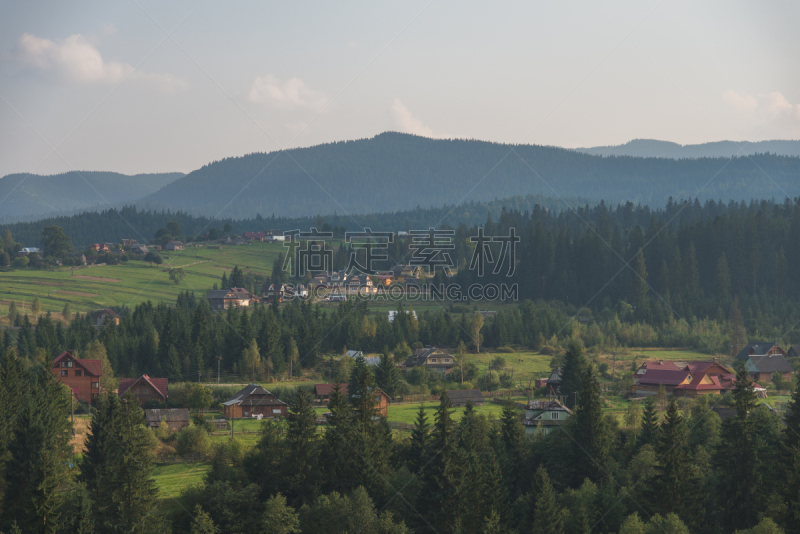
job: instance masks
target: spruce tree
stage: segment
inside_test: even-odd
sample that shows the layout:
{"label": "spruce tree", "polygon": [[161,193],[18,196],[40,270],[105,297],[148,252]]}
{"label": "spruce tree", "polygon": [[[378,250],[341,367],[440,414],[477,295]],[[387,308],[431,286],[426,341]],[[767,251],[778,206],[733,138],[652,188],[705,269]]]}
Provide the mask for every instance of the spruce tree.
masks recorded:
{"label": "spruce tree", "polygon": [[573,481],[578,484],[587,477],[594,481],[598,480],[603,472],[603,468],[609,456],[612,437],[603,413],[602,403],[599,393],[599,386],[592,369],[590,369],[579,394],[579,405],[574,416],[576,420],[574,430],[575,443],[573,445]]}
{"label": "spruce tree", "polygon": [[348,493],[358,486],[358,470],[355,463],[362,461],[354,454],[352,442],[355,438],[355,416],[347,398],[341,391],[341,384],[335,383],[328,407],[330,413],[327,417],[327,427],[323,439],[324,443],[320,455],[320,464],[323,470],[324,478],[322,485],[322,493],[329,493],[334,491],[344,494]]}
{"label": "spruce tree", "polygon": [[564,363],[562,369],[560,391],[560,395],[564,397],[566,406],[572,409],[576,407],[576,398],[583,386],[589,365],[585,357],[583,344],[578,340],[572,340],[569,344],[564,359]]}
{"label": "spruce tree", "polygon": [[741,312],[739,308],[738,297],[734,297],[730,310],[729,317],[730,344],[732,345],[732,350],[731,357],[735,356],[747,343],[746,333]]}
{"label": "spruce tree", "polygon": [[319,477],[318,463],[319,459],[319,451],[315,412],[305,391],[298,390],[289,411],[287,418],[288,425],[286,437],[287,456],[285,466],[284,478],[287,491],[287,497],[294,507],[312,503],[318,493]]}
{"label": "spruce tree", "polygon": [[380,361],[376,369],[376,380],[379,387],[391,397],[394,397],[399,379],[399,372],[393,361],[393,359],[388,350],[388,348],[384,348]]}
{"label": "spruce tree", "polygon": [[649,444],[654,444],[658,441],[659,423],[659,415],[657,410],[654,396],[648,396],[644,401],[644,407],[642,415],[642,423],[638,445],[641,446]]}
{"label": "spruce tree", "polygon": [[562,508],[558,504],[557,499],[557,495],[552,485],[546,469],[541,465],[537,470],[535,475],[534,482],[536,493],[536,497],[534,509],[533,528],[533,532],[540,534],[564,534],[564,517]]}
{"label": "spruce tree", "polygon": [[430,425],[428,421],[428,417],[425,412],[425,405],[421,403],[415,421],[415,426],[411,432],[411,438],[409,452],[409,460],[408,465],[410,472],[418,474],[428,461],[431,448],[431,444]]}
{"label": "spruce tree", "polygon": [[220,530],[214,523],[210,515],[198,504],[195,506],[194,513],[194,519],[192,520],[190,534],[219,534]]}
{"label": "spruce tree", "polygon": [[664,514],[672,512],[683,512],[687,503],[693,496],[694,492],[690,461],[686,451],[687,431],[674,398],[669,402],[665,418],[660,427],[660,436],[656,448],[656,452],[659,459],[655,475],[652,481],[652,502],[655,509]]}
{"label": "spruce tree", "polygon": [[523,471],[519,467],[524,464],[525,456],[525,431],[520,419],[520,415],[509,401],[503,407],[500,425],[500,429],[504,450],[503,461],[504,467],[503,471],[509,495],[514,499],[519,495],[523,482]]}
{"label": "spruce tree", "polygon": [[60,487],[68,481],[67,465],[72,454],[70,446],[70,422],[67,416],[70,404],[68,390],[62,386],[48,369],[34,367],[31,387],[27,388],[23,397],[15,399],[19,412],[13,420],[14,429],[8,448],[5,477],[6,490],[4,495],[2,525],[10,529],[14,523],[25,533],[56,533],[65,520],[61,516],[61,504],[65,496]]}

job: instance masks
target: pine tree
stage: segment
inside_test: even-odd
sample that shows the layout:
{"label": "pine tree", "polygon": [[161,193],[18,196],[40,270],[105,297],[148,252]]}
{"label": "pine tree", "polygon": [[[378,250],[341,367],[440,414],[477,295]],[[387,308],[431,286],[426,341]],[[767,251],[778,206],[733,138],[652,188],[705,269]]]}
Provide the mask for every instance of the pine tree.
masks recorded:
{"label": "pine tree", "polygon": [[573,446],[573,456],[574,482],[578,483],[587,477],[595,481],[599,479],[610,452],[611,442],[611,435],[603,412],[601,399],[599,393],[599,385],[591,368],[590,368],[579,394],[579,405],[575,414],[575,442]]}
{"label": "pine tree", "polygon": [[100,340],[96,339],[90,343],[85,359],[96,359],[101,361],[102,369],[102,374],[100,378],[100,386],[102,391],[112,391],[116,389],[118,384],[113,368],[108,358],[106,347]]}
{"label": "pine tree", "polygon": [[66,302],[62,310],[62,316],[65,322],[70,322],[72,318],[71,308],[69,302]]}
{"label": "pine tree", "polygon": [[263,522],[264,534],[298,534],[301,532],[299,526],[300,521],[297,512],[291,507],[287,505],[286,499],[283,495],[279,494],[268,499],[264,506]]}
{"label": "pine tree", "polygon": [[425,405],[421,403],[415,421],[415,426],[411,432],[411,439],[409,451],[409,460],[408,464],[409,468],[412,473],[417,473],[428,463],[431,444],[430,425],[425,410]]}
{"label": "pine tree", "polygon": [[316,414],[305,391],[298,390],[293,404],[290,408],[287,418],[288,425],[286,439],[287,457],[284,476],[288,499],[294,507],[312,503],[318,493],[319,477],[318,467],[319,455],[318,439],[316,425]]}
{"label": "pine tree", "polygon": [[182,369],[181,360],[177,350],[173,344],[168,348],[167,357],[164,367],[164,371],[168,378],[175,380],[183,374]]}
{"label": "pine tree", "polygon": [[6,490],[4,495],[2,524],[9,529],[14,522],[23,532],[40,533],[56,533],[65,519],[61,517],[60,507],[64,496],[59,487],[68,481],[67,464],[72,453],[69,443],[70,437],[70,422],[66,415],[70,404],[68,392],[48,369],[33,367],[32,387],[26,388],[24,397],[15,399],[19,412],[13,420],[14,428],[8,448],[5,476]]}
{"label": "pine tree", "polygon": [[564,518],[562,509],[558,506],[557,495],[552,485],[546,469],[541,465],[537,470],[535,475],[534,484],[536,488],[536,497],[534,510],[533,531],[538,534],[564,534]]}
{"label": "pine tree", "polygon": [[17,317],[18,313],[16,302],[17,301],[12,301],[10,305],[9,306],[8,312],[9,324],[14,324]]}
{"label": "pine tree", "polygon": [[192,521],[190,534],[219,534],[220,530],[214,523],[210,515],[198,504],[195,506],[194,513],[194,518]]}
{"label": "pine tree", "polygon": [[38,316],[41,312],[41,303],[38,297],[35,297],[32,303],[32,313]]}
{"label": "pine tree", "polygon": [[693,492],[690,461],[685,448],[686,436],[686,429],[674,398],[669,402],[665,418],[660,427],[660,436],[656,450],[659,461],[652,483],[652,502],[655,509],[665,514],[675,511],[685,512],[686,500],[692,498]]}
{"label": "pine tree", "polygon": [[[570,409],[575,408],[577,395],[582,390],[589,365],[584,354],[584,348],[582,344],[579,340],[572,340],[569,344],[564,359],[561,377],[560,394],[564,396],[565,403]],[[580,404],[580,398],[577,403]]]}
{"label": "pine tree", "polygon": [[503,407],[500,425],[500,431],[504,448],[504,478],[507,484],[509,494],[515,499],[521,490],[523,482],[523,471],[518,467],[524,464],[525,456],[525,432],[518,413],[508,401]]}
{"label": "pine tree", "polygon": [[379,387],[391,397],[394,397],[398,381],[399,381],[399,372],[393,361],[393,359],[386,347],[381,356],[380,362],[376,369],[376,380]]}
{"label": "pine tree", "polygon": [[322,493],[329,493],[334,491],[345,494],[356,488],[358,484],[358,470],[355,464],[361,461],[354,453],[352,444],[355,439],[355,416],[347,398],[341,391],[341,383],[335,383],[328,406],[330,413],[327,417],[327,428],[323,439],[324,443],[320,455],[320,464],[323,469],[324,477]]}
{"label": "pine tree", "polygon": [[659,437],[659,415],[656,406],[654,396],[647,396],[644,402],[644,407],[642,415],[642,424],[639,441],[640,446],[648,444],[655,444]]}
{"label": "pine tree", "polygon": [[640,248],[637,253],[634,268],[634,286],[635,290],[634,295],[634,304],[637,317],[643,321],[647,321],[650,317],[650,307],[648,295],[649,287],[647,280],[648,275],[642,249]]}

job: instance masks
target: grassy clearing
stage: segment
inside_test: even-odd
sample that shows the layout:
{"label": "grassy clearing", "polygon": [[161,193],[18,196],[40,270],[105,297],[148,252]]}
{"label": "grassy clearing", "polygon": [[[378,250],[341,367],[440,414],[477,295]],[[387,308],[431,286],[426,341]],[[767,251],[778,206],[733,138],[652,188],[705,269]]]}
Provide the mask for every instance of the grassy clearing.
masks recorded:
{"label": "grassy clearing", "polygon": [[527,385],[528,381],[540,378],[544,379],[548,378],[551,372],[550,367],[551,356],[538,354],[530,351],[525,352],[505,353],[482,353],[478,355],[469,356],[468,359],[476,364],[481,375],[488,370],[492,360],[499,356],[505,360],[504,368],[513,371],[514,384],[522,382]]}
{"label": "grassy clearing", "polygon": [[[223,273],[228,273],[236,266],[247,271],[264,275],[270,274],[272,265],[279,253],[284,251],[282,244],[268,243],[254,243],[241,246],[227,246],[216,249],[204,247],[194,247],[171,253],[161,251],[165,262],[162,266],[149,265],[143,261],[132,260],[123,265],[91,267],[77,270],[66,268],[56,271],[23,270],[0,272],[0,314],[4,319],[11,301],[16,301],[19,311],[23,312],[23,301],[28,314],[33,298],[38,297],[41,301],[43,313],[51,312],[58,320],[65,303],[69,302],[73,312],[83,312],[109,306],[126,304],[131,307],[148,300],[174,302],[179,292],[187,290],[203,294],[219,281]],[[186,273],[184,280],[177,286],[169,280],[168,270],[170,266],[183,267]]]}

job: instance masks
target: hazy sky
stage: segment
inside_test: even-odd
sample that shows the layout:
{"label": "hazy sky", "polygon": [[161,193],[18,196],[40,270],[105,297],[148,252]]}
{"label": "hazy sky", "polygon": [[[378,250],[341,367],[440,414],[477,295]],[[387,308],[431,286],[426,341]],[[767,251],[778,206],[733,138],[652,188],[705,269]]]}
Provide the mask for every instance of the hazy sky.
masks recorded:
{"label": "hazy sky", "polygon": [[673,1],[583,2],[529,1],[513,3],[428,0],[382,3],[118,0],[114,1],[0,1],[0,176],[13,172],[55,173],[70,170],[112,170],[126,173],[193,170],[211,161],[252,152],[373,136],[391,129],[435,137],[458,137],[575,147],[625,143],[634,138],[654,138],[686,143],[726,140],[800,139],[800,6],[799,2]]}

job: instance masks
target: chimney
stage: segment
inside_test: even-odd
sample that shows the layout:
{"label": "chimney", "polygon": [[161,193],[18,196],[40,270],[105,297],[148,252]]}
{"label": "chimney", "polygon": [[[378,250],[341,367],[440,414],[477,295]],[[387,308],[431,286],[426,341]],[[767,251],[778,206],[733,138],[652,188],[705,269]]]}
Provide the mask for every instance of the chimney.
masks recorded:
{"label": "chimney", "polygon": [[718,363],[718,358],[716,357],[713,358],[714,363]]}

